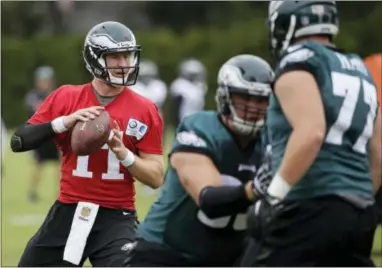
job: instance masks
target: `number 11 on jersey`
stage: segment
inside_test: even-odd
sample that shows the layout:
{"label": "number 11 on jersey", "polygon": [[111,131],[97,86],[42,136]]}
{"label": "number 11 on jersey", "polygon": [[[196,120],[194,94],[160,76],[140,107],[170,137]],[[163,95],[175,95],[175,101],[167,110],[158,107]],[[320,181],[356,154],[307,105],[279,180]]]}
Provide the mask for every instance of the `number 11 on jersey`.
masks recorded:
{"label": "number 11 on jersey", "polygon": [[[120,162],[116,157],[114,153],[110,150],[107,144],[104,144],[102,148],[100,149],[109,151],[108,152],[107,165],[107,169],[106,173],[102,173],[101,178],[107,180],[107,179],[116,180],[123,180],[124,178],[124,174],[120,172]],[[77,161],[77,165],[75,170],[73,170],[72,175],[75,176],[85,178],[93,178],[93,172],[89,171],[89,155],[85,156],[78,156]]]}

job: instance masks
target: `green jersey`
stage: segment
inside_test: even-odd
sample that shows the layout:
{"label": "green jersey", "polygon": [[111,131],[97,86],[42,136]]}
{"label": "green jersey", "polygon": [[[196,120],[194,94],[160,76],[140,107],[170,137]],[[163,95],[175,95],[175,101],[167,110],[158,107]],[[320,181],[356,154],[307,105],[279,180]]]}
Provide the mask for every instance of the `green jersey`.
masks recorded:
{"label": "green jersey", "polygon": [[[292,189],[286,199],[301,199],[327,195],[337,195],[362,207],[366,206],[373,202],[372,187],[368,155],[368,142],[371,137],[378,107],[377,100],[377,91],[371,75],[360,57],[354,54],[346,54],[341,52],[333,47],[329,47],[315,42],[304,42],[290,47],[280,61],[276,70],[276,80],[285,72],[296,70],[304,70],[309,72],[314,76],[319,88],[324,108],[327,132],[324,142],[315,160],[303,177]],[[272,167],[274,173],[278,170],[292,129],[280,106],[277,96],[273,94],[271,98],[269,112],[267,119],[272,147]],[[301,85],[301,90],[304,90],[304,85]]]}
{"label": "green jersey", "polygon": [[[148,241],[166,245],[188,257],[194,260],[231,265],[241,252],[245,236],[246,220],[246,211],[225,217],[212,219],[208,218],[199,208],[183,187],[175,170],[170,165],[165,176],[165,182],[157,201],[152,206],[148,214],[138,230],[139,236]],[[244,184],[252,179],[262,159],[263,145],[261,136],[246,151],[239,148],[230,132],[221,121],[217,112],[207,111],[197,113],[184,119],[176,131],[176,137],[170,154],[178,152],[191,152],[198,153],[208,156],[213,162],[216,168],[220,173],[223,184],[230,185],[237,185]]]}

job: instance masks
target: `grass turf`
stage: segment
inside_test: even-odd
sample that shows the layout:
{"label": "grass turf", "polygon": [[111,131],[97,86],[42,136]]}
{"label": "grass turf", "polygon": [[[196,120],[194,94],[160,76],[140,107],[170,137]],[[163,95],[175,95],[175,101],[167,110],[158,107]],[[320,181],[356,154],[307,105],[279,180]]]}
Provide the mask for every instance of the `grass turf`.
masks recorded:
{"label": "grass turf", "polygon": [[[30,204],[27,200],[27,193],[29,185],[29,175],[33,167],[31,153],[15,154],[8,151],[3,162],[4,174],[1,187],[2,195],[1,204],[2,208],[1,219],[1,266],[16,266],[27,242],[39,227],[56,197],[58,192],[58,182],[57,173],[54,165],[49,164],[44,171],[42,180],[39,189],[41,200],[38,204]],[[144,217],[155,198],[155,194],[150,196],[145,195],[140,184],[137,184],[137,206],[140,219]],[[380,227],[377,233],[376,233],[373,258],[377,266],[382,266],[382,231]],[[88,261],[85,265],[89,265]]]}

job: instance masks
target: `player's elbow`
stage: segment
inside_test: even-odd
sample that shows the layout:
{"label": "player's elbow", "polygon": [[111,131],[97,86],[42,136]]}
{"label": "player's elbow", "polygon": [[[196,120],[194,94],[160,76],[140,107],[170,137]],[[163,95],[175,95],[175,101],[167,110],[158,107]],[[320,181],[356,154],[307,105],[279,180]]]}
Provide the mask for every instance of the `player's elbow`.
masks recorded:
{"label": "player's elbow", "polygon": [[163,184],[164,183],[164,179],[163,172],[156,176],[154,180],[153,179],[151,185],[149,185],[152,189],[156,189],[160,188]]}
{"label": "player's elbow", "polygon": [[298,136],[299,136],[299,140],[301,140],[301,144],[305,144],[305,145],[310,147],[319,149],[322,145],[324,141],[325,137],[325,133],[326,129],[325,126],[315,125],[316,126],[306,127],[308,126],[301,128],[302,129],[296,131]]}
{"label": "player's elbow", "polygon": [[317,119],[305,124],[301,127],[300,126],[302,138],[305,137],[304,140],[308,141],[309,143],[316,144],[321,146],[321,145],[324,141],[326,133],[326,123],[324,119],[323,120],[319,120]]}
{"label": "player's elbow", "polygon": [[164,173],[163,166],[159,165],[157,166],[156,166],[155,170],[152,174],[152,180],[151,178],[150,183],[151,184],[147,185],[153,189],[157,189],[163,185],[164,181]]}
{"label": "player's elbow", "polygon": [[15,131],[11,137],[10,141],[10,145],[12,152],[24,152],[29,150],[29,148],[26,148],[23,142],[25,139],[24,128],[25,130],[25,125],[21,126]]}
{"label": "player's elbow", "polygon": [[20,152],[24,151],[22,149],[22,145],[21,138],[14,133],[11,138],[10,141],[10,145],[12,152]]}
{"label": "player's elbow", "polygon": [[324,141],[325,137],[325,128],[324,127],[322,128],[313,129],[311,132],[311,133],[310,137],[309,137],[312,143],[317,144],[321,146],[321,145]]}
{"label": "player's elbow", "polygon": [[312,147],[319,149],[322,145],[324,141],[325,137],[325,130],[317,129],[315,130],[311,130],[310,135],[309,133],[306,137],[307,141],[311,146]]}
{"label": "player's elbow", "polygon": [[153,174],[150,175],[150,177],[144,177],[144,179],[140,179],[139,177],[136,177],[134,178],[140,181],[145,185],[155,190],[156,189],[160,188],[163,185],[164,181],[163,176],[158,175],[153,173]]}

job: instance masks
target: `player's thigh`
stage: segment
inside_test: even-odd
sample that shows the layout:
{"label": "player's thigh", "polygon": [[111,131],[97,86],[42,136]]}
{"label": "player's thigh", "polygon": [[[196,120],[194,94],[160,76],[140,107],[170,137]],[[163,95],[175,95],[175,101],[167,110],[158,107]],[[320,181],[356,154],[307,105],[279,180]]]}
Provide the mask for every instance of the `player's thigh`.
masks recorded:
{"label": "player's thigh", "polygon": [[51,208],[47,216],[42,225],[34,236],[29,241],[20,259],[18,266],[25,267],[48,266],[74,266],[74,265],[63,260],[63,254],[68,235],[70,231],[71,223],[75,210],[75,206],[63,204],[57,201],[56,201]]}
{"label": "player's thigh", "polygon": [[136,240],[136,235],[137,221],[135,215],[127,216],[123,216],[115,215],[108,220],[106,215],[101,213],[98,218],[101,226],[96,226],[97,232],[89,238],[87,243],[88,245],[89,258],[92,265],[97,267],[114,266],[120,267],[124,258],[126,253],[125,250],[126,246]]}
{"label": "player's thigh", "polygon": [[124,267],[174,267],[195,266],[190,263],[182,256],[176,252],[166,246],[160,244],[154,243],[149,242],[142,239],[138,239],[133,246],[126,250],[125,258],[123,264]]}
{"label": "player's thigh", "polygon": [[375,195],[376,202],[376,206],[378,210],[379,216],[379,223],[382,224],[382,187],[380,187],[379,192],[378,190],[376,197]]}
{"label": "player's thigh", "polygon": [[316,266],[324,260],[330,262],[340,256],[347,255],[349,251],[353,250],[349,245],[354,242],[349,235],[356,228],[358,215],[352,205],[336,197],[323,197],[300,202],[293,209],[281,213],[270,226],[270,233],[264,238],[256,255],[257,264],[269,266]]}
{"label": "player's thigh", "polygon": [[253,267],[256,263],[256,259],[255,257],[260,246],[258,241],[257,241],[253,238],[249,238],[244,249],[242,254],[237,261],[236,265],[234,266],[243,267]]}
{"label": "player's thigh", "polygon": [[356,227],[353,231],[351,244],[352,246],[349,256],[343,258],[342,262],[335,266],[370,267],[375,265],[374,264],[370,256],[371,256],[376,229],[377,229],[379,212],[376,206],[371,206],[357,213],[359,213]]}
{"label": "player's thigh", "polygon": [[32,156],[34,161],[36,165],[40,165],[45,161],[42,158],[41,154],[37,149],[32,151]]}

